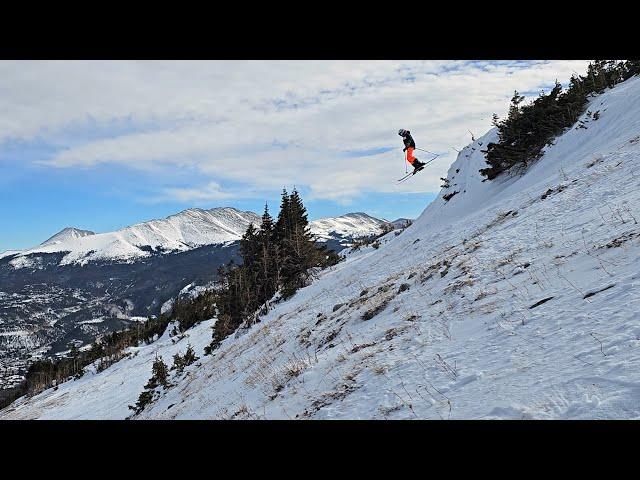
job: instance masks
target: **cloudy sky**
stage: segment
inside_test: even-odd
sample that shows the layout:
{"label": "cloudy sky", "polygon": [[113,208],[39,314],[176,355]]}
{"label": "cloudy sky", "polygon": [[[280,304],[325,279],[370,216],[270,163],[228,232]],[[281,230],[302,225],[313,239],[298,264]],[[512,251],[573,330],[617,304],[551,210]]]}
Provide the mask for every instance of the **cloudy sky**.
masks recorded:
{"label": "cloudy sky", "polygon": [[[490,129],[492,113],[502,116],[515,89],[532,97],[558,80],[565,84],[573,72],[584,73],[587,61],[86,61],[0,61],[0,250],[33,246],[68,225],[100,232],[167,215],[189,207],[233,206],[260,212],[267,200],[276,212],[281,189],[296,187],[302,194],[312,219],[358,210],[389,219],[418,216],[439,189],[439,177],[444,176],[458,149]],[[399,186],[396,181],[405,171],[399,127],[411,130],[418,147],[442,154],[440,158],[419,175]]]}

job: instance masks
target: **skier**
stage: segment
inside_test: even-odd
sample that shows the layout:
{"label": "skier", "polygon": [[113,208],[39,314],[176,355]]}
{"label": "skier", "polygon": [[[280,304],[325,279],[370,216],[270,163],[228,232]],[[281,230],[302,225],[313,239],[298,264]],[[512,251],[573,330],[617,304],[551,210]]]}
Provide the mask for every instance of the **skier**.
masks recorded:
{"label": "skier", "polygon": [[416,147],[415,143],[409,131],[401,128],[398,132],[399,135],[403,137],[403,141],[405,146],[402,152],[406,152],[406,158],[409,163],[414,167],[414,174],[423,168],[425,164],[417,159],[413,154]]}

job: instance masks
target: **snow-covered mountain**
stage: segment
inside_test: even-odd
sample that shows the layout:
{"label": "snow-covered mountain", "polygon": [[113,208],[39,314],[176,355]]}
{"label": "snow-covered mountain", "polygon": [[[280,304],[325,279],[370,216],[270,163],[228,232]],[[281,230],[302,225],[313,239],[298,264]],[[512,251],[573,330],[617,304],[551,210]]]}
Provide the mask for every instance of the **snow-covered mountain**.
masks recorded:
{"label": "snow-covered mountain", "polygon": [[330,240],[353,239],[372,236],[380,234],[384,228],[389,226],[389,222],[371,216],[362,212],[355,212],[336,217],[323,218],[309,222],[309,227],[312,234],[316,237],[319,242],[325,242]]}
{"label": "snow-covered mountain", "polygon": [[413,221],[412,219],[404,218],[399,218],[395,220],[391,222],[390,222],[394,229],[398,229],[405,228],[410,225]]}
{"label": "snow-covered mountain", "polygon": [[66,229],[37,247],[19,252],[13,262],[14,266],[23,266],[26,262],[19,258],[41,253],[68,252],[61,261],[61,265],[76,263],[84,264],[90,261],[105,260],[130,260],[149,256],[153,252],[181,252],[205,245],[225,244],[239,240],[250,223],[259,223],[260,217],[253,212],[239,210],[229,207],[206,210],[195,208],[189,209],[163,219],[144,222],[113,232],[95,234],[91,232],[74,229]]}
{"label": "snow-covered mountain", "polygon": [[40,246],[54,245],[61,244],[81,238],[86,236],[95,235],[95,233],[91,231],[78,229],[71,227],[67,227],[62,230],[40,244]]}
{"label": "snow-covered mountain", "polygon": [[17,255],[23,252],[21,251],[23,250],[7,250],[5,251],[0,253],[0,259]]}
{"label": "snow-covered mountain", "polygon": [[635,77],[593,99],[588,109],[601,111],[598,120],[582,115],[583,128],[570,128],[545,150],[543,157],[524,174],[486,181],[477,171],[484,166],[484,148],[497,137],[494,129],[462,150],[447,174],[449,184],[412,225],[396,236],[392,231],[377,249],[364,249],[327,271],[287,301],[277,305],[249,330],[228,337],[211,356],[202,356],[214,319],[196,326],[182,338],[164,336],[155,343],[130,349],[131,356],[98,373],[91,367],[82,378],[18,401],[0,413],[0,418],[126,418],[151,373],[151,365],[156,353],[170,364],[172,355],[192,344],[200,359],[181,374],[171,372],[170,386],[136,418],[158,419],[275,418],[485,419],[498,418],[640,418],[640,195],[640,78]]}
{"label": "snow-covered mountain", "polygon": [[230,208],[218,208],[210,210],[190,209],[164,219],[141,223],[115,232],[97,234],[84,230],[66,228],[35,248],[0,255],[0,382],[0,399],[2,390],[12,386],[33,360],[42,356],[55,356],[68,350],[69,344],[86,345],[102,334],[130,326],[137,318],[159,315],[163,305],[170,301],[188,284],[203,286],[216,280],[218,267],[231,261],[239,261],[237,241],[250,223],[260,221],[259,215]]}
{"label": "snow-covered mountain", "polygon": [[[160,220],[154,220],[137,224],[117,231],[97,234],[90,231],[73,228],[65,228],[35,248],[18,251],[4,252],[0,257],[15,256],[11,263],[15,268],[32,267],[35,263],[28,258],[36,254],[62,252],[67,252],[61,261],[61,265],[72,264],[85,264],[89,262],[110,260],[125,261],[147,257],[153,253],[183,252],[205,245],[222,245],[239,240],[251,222],[258,226],[262,218],[252,211],[241,211],[231,207],[220,207],[207,210],[192,208]],[[310,232],[317,236],[320,242],[334,240],[347,242],[354,239],[379,234],[388,222],[374,218],[364,213],[351,213],[341,216],[310,221]]]}

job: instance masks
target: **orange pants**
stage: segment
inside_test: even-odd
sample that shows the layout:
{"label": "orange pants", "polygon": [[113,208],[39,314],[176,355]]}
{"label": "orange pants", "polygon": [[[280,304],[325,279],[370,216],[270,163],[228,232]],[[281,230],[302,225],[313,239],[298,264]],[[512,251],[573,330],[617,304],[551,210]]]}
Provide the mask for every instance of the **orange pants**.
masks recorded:
{"label": "orange pants", "polygon": [[409,147],[406,152],[406,158],[408,162],[412,165],[413,165],[413,163],[416,159],[414,156],[414,149],[413,147]]}

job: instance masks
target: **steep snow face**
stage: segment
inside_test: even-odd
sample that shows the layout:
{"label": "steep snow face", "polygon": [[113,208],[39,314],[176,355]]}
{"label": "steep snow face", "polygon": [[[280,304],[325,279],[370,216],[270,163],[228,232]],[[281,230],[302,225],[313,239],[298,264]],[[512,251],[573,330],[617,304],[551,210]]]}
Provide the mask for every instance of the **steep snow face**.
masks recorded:
{"label": "steep snow face", "polygon": [[185,251],[203,245],[223,244],[239,240],[250,223],[260,223],[260,216],[250,211],[243,212],[229,207],[206,210],[200,209],[189,209],[161,220],[154,220],[127,227],[119,231],[99,234],[80,234],[74,229],[70,232],[66,229],[38,247],[20,252],[19,257],[37,253],[68,252],[60,264],[81,263],[97,260],[129,260],[150,255],[149,249],[166,252],[177,251]]}
{"label": "steep snow face", "polygon": [[[553,145],[545,148],[543,158],[531,167],[525,176],[513,176],[503,175],[492,181],[485,181],[478,171],[486,166],[484,150],[489,143],[498,141],[497,129],[493,128],[486,134],[462,150],[457,159],[450,167],[447,177],[451,186],[443,190],[416,221],[416,227],[432,224],[451,223],[456,220],[493,207],[496,199],[504,200],[522,195],[523,190],[556,175],[575,163],[577,159],[596,161],[608,153],[635,145],[640,131],[640,78],[632,78],[604,94],[594,98],[577,123],[556,139]],[[586,114],[590,112],[600,111],[601,117],[596,121]],[[454,192],[459,192],[448,201],[443,198]],[[578,128],[578,123],[583,123],[587,128]]]}
{"label": "steep snow face", "polygon": [[78,229],[70,227],[67,227],[45,241],[40,244],[40,246],[54,245],[74,240],[80,238],[92,235],[95,235],[95,233],[91,231]]}
{"label": "steep snow face", "polygon": [[309,225],[311,233],[317,237],[318,241],[327,241],[331,239],[342,237],[360,238],[378,234],[383,231],[383,227],[389,224],[387,221],[378,219],[361,212],[356,212],[336,217],[332,217],[311,221]]}
{"label": "steep snow face", "polygon": [[[640,78],[634,78],[594,99],[588,109],[602,113],[597,121],[585,122],[588,129],[568,130],[525,175],[484,182],[476,170],[484,166],[481,148],[496,135],[494,130],[464,150],[449,171],[450,184],[411,226],[376,249],[353,253],[287,301],[277,305],[257,324],[226,339],[216,351],[171,380],[174,384],[138,418],[392,418],[485,418],[640,418],[640,205]],[[0,418],[122,418],[150,376],[153,351],[166,348],[167,343],[150,344],[147,362],[139,362],[140,356],[122,361],[99,374],[91,374],[29,399],[23,398],[1,412]],[[210,330],[192,330],[191,344],[204,345],[210,338]],[[445,201],[454,188],[460,192]]]}

